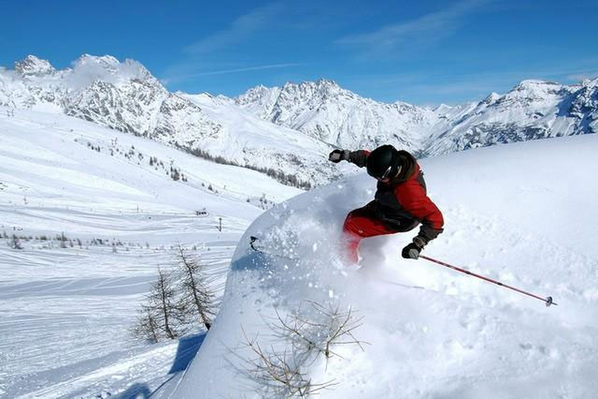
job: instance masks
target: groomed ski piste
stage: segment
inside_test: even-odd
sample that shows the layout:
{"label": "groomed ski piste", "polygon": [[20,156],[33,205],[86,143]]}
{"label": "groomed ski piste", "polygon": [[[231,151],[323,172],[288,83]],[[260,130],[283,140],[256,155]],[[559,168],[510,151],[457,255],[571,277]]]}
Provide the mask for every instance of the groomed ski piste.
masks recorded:
{"label": "groomed ski piste", "polygon": [[[400,251],[418,231],[363,240],[360,267],[347,267],[338,261],[340,228],[347,212],[372,200],[376,182],[365,174],[337,182],[286,201],[256,219],[240,240],[231,263],[221,309],[209,334],[183,377],[168,384],[154,396],[173,398],[235,398],[284,397],[292,387],[268,376],[265,360],[270,361],[270,371],[284,363],[307,383],[323,398],[591,398],[598,392],[598,247],[598,210],[595,205],[598,137],[593,135],[498,146],[421,160],[430,196],[444,213],[446,230],[422,253],[545,297],[551,295],[558,306],[546,307],[543,302],[422,260],[402,260]],[[352,334],[331,345],[332,357],[310,352],[298,332],[316,344],[327,337],[310,329],[310,324],[326,324],[321,309],[340,309],[341,317],[351,311]],[[251,236],[258,237],[262,252],[250,248]],[[294,332],[276,327],[283,320]]]}

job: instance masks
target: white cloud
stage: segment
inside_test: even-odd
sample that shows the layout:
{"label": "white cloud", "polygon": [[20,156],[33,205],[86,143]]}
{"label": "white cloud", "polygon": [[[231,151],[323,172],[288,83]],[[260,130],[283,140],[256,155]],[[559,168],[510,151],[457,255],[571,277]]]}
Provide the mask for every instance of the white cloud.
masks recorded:
{"label": "white cloud", "polygon": [[175,78],[170,78],[162,79],[162,83],[166,84],[174,82],[178,82],[188,80],[192,78],[204,76],[238,73],[251,71],[271,69],[286,68],[294,67],[302,65],[298,63],[284,63],[280,64],[275,64],[240,68],[230,69],[211,71],[201,72],[179,76]]}
{"label": "white cloud", "polygon": [[167,84],[186,81],[198,77],[204,76],[237,73],[255,70],[292,67],[299,64],[285,63],[268,64],[248,67],[246,62],[231,59],[227,54],[236,53],[235,49],[253,40],[258,33],[271,30],[279,25],[286,14],[290,13],[289,6],[285,4],[285,0],[281,0],[276,2],[257,8],[231,21],[224,29],[214,32],[187,46],[183,50],[185,55],[182,60],[166,68],[162,74],[161,83]]}
{"label": "white cloud", "polygon": [[258,8],[247,14],[240,16],[233,21],[228,28],[214,33],[185,48],[186,52],[192,54],[204,54],[217,51],[223,48],[243,42],[256,32],[269,28],[278,15],[279,15],[285,10],[281,3],[275,3]]}
{"label": "white cloud", "polygon": [[437,41],[455,32],[463,23],[466,16],[488,4],[493,0],[463,0],[443,10],[425,15],[413,20],[385,26],[378,30],[368,33],[346,36],[336,42],[340,44],[359,47],[369,51],[389,51],[405,44],[424,43]]}

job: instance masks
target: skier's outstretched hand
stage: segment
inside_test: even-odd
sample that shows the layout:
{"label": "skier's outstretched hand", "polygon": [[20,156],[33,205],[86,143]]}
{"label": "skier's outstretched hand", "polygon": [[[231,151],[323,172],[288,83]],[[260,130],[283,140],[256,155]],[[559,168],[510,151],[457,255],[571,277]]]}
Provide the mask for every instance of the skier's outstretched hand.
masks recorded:
{"label": "skier's outstretched hand", "polygon": [[340,162],[342,160],[349,160],[350,151],[348,150],[344,150],[336,149],[338,150],[333,150],[329,155],[329,161],[336,163]]}
{"label": "skier's outstretched hand", "polygon": [[426,241],[418,236],[413,239],[413,242],[404,247],[402,251],[402,257],[408,259],[418,259],[421,251],[426,244]]}
{"label": "skier's outstretched hand", "polygon": [[408,259],[418,259],[421,251],[421,248],[416,245],[417,244],[411,243],[407,245],[407,246],[403,248],[402,253],[402,257]]}

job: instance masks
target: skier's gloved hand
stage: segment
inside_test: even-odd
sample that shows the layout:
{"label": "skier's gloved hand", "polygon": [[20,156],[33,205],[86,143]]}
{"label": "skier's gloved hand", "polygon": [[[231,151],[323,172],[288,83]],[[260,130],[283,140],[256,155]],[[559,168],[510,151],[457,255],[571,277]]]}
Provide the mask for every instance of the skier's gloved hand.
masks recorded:
{"label": "skier's gloved hand", "polygon": [[402,257],[408,259],[418,259],[421,248],[414,244],[415,243],[411,243],[402,249]]}
{"label": "skier's gloved hand", "polygon": [[333,150],[329,155],[329,161],[336,163],[341,162],[339,161],[344,160],[348,161],[350,156],[350,151],[348,150],[342,150],[336,149],[338,150]]}
{"label": "skier's gloved hand", "polygon": [[420,254],[420,253],[426,244],[426,240],[418,236],[413,239],[413,242],[404,247],[402,251],[402,257],[408,259],[418,259]]}

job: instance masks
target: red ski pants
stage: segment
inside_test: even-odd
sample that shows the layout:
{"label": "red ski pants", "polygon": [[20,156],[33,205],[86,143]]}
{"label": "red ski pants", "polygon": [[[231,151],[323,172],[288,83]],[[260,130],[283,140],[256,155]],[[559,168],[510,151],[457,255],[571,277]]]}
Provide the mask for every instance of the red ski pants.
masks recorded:
{"label": "red ski pants", "polygon": [[376,215],[372,208],[367,206],[351,211],[346,218],[343,227],[344,238],[346,245],[346,256],[350,262],[357,263],[358,259],[358,248],[360,241],[364,238],[382,235],[398,233],[398,231],[387,226]]}

